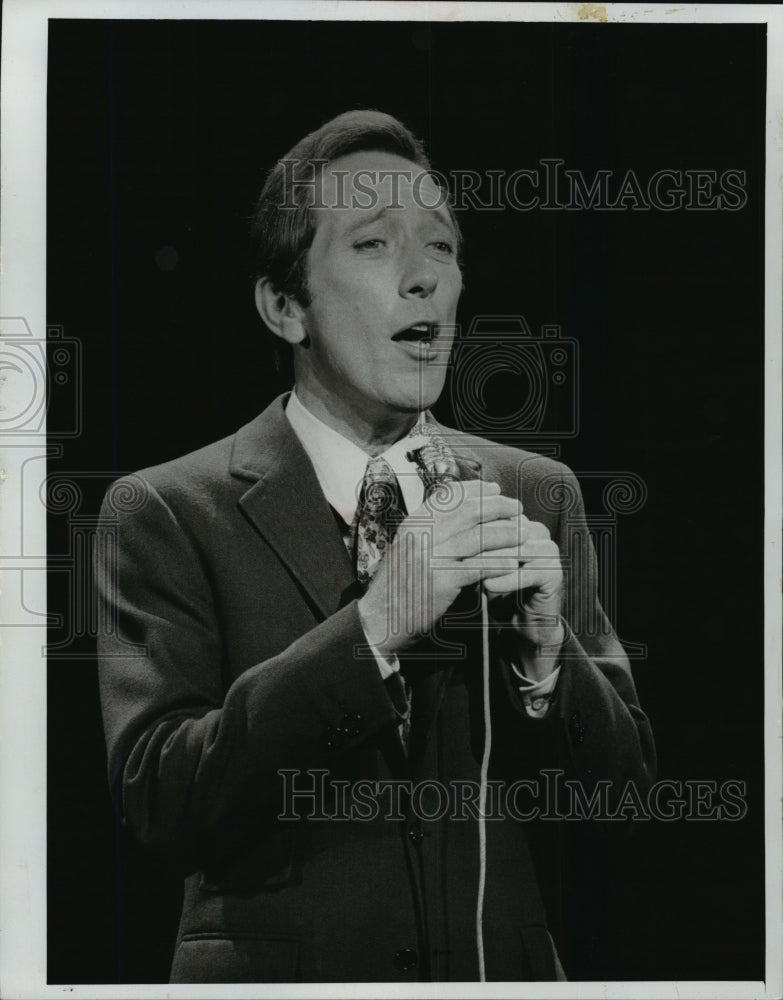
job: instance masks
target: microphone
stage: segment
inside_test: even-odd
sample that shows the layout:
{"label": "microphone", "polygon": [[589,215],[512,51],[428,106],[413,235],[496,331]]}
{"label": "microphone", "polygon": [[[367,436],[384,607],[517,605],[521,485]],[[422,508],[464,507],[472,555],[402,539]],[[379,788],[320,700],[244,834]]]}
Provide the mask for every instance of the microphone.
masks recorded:
{"label": "microphone", "polygon": [[453,464],[445,459],[436,459],[428,461],[424,454],[426,445],[407,452],[406,456],[407,460],[415,464],[420,478],[424,486],[424,499],[429,499],[433,493],[448,483],[458,481],[459,477],[453,469]]}

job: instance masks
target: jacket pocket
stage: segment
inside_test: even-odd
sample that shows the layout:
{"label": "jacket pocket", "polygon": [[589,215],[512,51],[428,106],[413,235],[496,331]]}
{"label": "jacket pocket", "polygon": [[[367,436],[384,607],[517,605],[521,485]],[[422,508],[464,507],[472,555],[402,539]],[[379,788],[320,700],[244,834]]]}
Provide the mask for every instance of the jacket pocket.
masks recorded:
{"label": "jacket pocket", "polygon": [[205,869],[200,877],[200,888],[208,892],[250,892],[264,890],[273,890],[289,884],[295,879],[294,856],[296,833],[293,825],[279,827],[230,861]]}
{"label": "jacket pocket", "polygon": [[197,933],[183,936],[175,954],[170,979],[171,983],[237,983],[241,982],[274,983],[299,981],[299,961],[300,943],[297,939],[261,937],[242,935],[229,937],[211,933]]}
{"label": "jacket pocket", "polygon": [[531,981],[555,981],[557,977],[553,944],[546,927],[542,925],[531,925],[520,928],[523,945],[531,973]]}

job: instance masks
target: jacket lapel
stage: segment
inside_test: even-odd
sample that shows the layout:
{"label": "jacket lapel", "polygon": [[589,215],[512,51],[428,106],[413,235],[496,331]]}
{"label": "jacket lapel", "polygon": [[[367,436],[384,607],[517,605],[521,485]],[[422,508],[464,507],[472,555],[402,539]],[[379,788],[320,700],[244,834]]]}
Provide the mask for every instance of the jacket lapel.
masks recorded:
{"label": "jacket lapel", "polygon": [[254,481],[240,499],[239,505],[245,515],[276,553],[324,617],[329,617],[352,596],[356,585],[350,559],[331,510],[322,492],[312,465],[283,412],[287,394],[277,399],[255,419],[237,432],[230,465],[231,475]]}
{"label": "jacket lapel", "polygon": [[[243,513],[273,549],[325,619],[350,600],[361,595],[347,550],[338,530],[333,513],[324,497],[311,462],[285,416],[284,408],[289,394],[283,394],[252,421],[237,432],[231,458],[230,471],[233,476],[252,482],[238,502]],[[430,661],[415,689],[414,717],[410,744],[411,762],[423,755],[454,664],[448,663],[433,671]],[[463,459],[475,461],[481,457],[455,438],[461,437],[442,427],[428,414],[453,449],[462,478],[472,478],[475,474]],[[410,658],[416,660],[415,646]]]}

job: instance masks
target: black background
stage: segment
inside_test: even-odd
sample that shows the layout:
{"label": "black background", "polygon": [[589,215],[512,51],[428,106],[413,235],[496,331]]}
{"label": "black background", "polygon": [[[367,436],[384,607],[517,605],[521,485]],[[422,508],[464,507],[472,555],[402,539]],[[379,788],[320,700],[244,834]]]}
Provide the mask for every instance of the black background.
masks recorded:
{"label": "black background", "polygon": [[[598,168],[645,178],[658,169],[746,170],[748,201],[742,211],[461,213],[467,244],[466,287],[459,318],[466,326],[477,314],[523,314],[533,330],[554,322],[580,344],[580,434],[562,443],[561,457],[578,473],[629,470],[644,479],[649,495],[643,509],[618,521],[616,624],[620,638],[648,645],[648,659],[632,664],[641,701],[654,724],[662,778],[746,781],[748,813],[740,822],[672,822],[647,829],[605,889],[612,908],[570,904],[571,925],[599,920],[606,943],[600,961],[573,965],[580,975],[632,979],[762,979],[764,951],[762,651],[764,26],[721,26],[50,21],[49,55],[47,317],[82,345],[83,431],[49,462],[50,474],[68,474],[83,487],[82,515],[95,514],[104,487],[114,475],[172,458],[234,431],[282,390],[271,363],[270,342],[254,312],[247,275],[246,219],[267,167],[307,131],[350,107],[378,107],[399,117],[425,140],[436,168],[512,171],[553,155],[590,177]],[[50,610],[65,615],[50,641],[67,641],[72,658],[50,658],[48,720],[48,949],[50,982],[153,982],[167,980],[181,888],[118,832],[107,788],[94,659],[88,630],[72,635],[67,574],[50,574]],[[49,518],[50,553],[68,551],[68,517],[54,513]],[[498,377],[488,405],[502,415],[520,384]],[[73,402],[53,389],[49,424],[53,442]],[[449,390],[436,413],[448,422],[455,414]],[[587,488],[588,513],[603,510]]]}

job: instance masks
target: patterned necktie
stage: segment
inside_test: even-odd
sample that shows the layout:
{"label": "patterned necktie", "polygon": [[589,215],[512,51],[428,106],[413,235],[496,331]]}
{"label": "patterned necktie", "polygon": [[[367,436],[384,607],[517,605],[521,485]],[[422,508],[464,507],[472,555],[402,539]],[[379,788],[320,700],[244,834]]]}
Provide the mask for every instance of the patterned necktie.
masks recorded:
{"label": "patterned necktie", "polygon": [[[368,460],[353,523],[344,538],[354,563],[357,579],[366,588],[376,571],[406,513],[398,481],[389,463],[381,455]],[[453,451],[432,424],[424,423],[415,426],[408,437],[410,448],[406,454],[408,461],[415,463],[427,498],[442,482],[459,479],[459,471]]]}
{"label": "patterned necktie", "polygon": [[[353,525],[345,541],[353,558],[358,581],[365,589],[373,577],[393,540],[400,523],[406,515],[399,485],[393,470],[385,459],[379,456],[368,460]],[[459,478],[457,464],[452,451],[431,424],[419,424],[410,433],[408,460],[415,463],[427,497],[442,481]],[[407,747],[411,713],[411,688],[398,670],[384,681],[400,718],[399,727],[403,745]]]}
{"label": "patterned necktie", "polygon": [[357,579],[365,587],[369,584],[405,515],[400,489],[395,474],[386,460],[379,456],[368,460],[356,514],[355,541],[354,555]]}
{"label": "patterned necktie", "polygon": [[[357,579],[365,589],[380,565],[405,513],[399,485],[393,470],[386,460],[379,456],[368,461],[349,540],[353,540],[353,555]],[[384,681],[399,718],[399,730],[403,745],[406,746],[410,729],[411,705],[410,687],[399,671],[395,671]]]}

